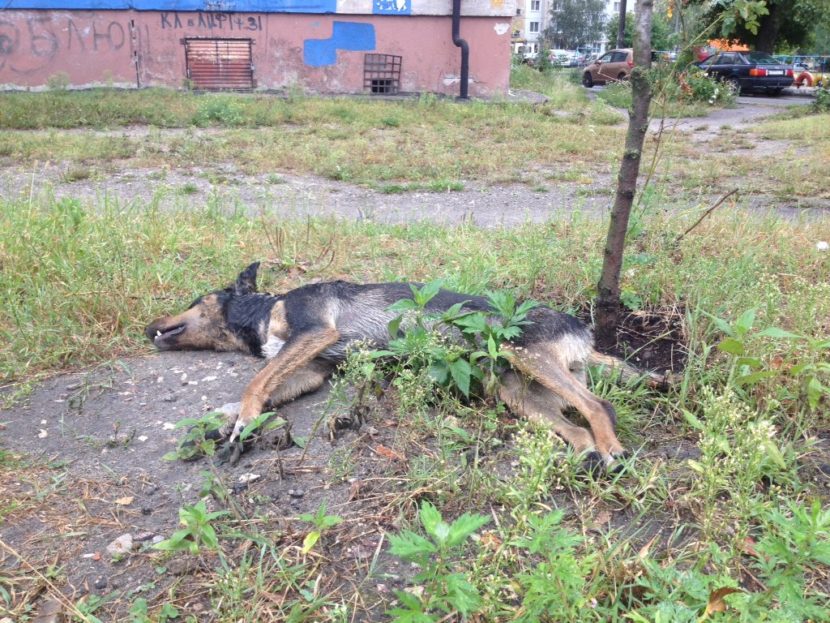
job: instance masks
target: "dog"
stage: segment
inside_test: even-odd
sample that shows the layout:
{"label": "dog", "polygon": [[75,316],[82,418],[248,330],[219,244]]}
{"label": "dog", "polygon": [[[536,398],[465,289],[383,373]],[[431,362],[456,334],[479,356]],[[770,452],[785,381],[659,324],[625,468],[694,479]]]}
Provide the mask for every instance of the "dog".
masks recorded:
{"label": "dog", "polygon": [[[258,261],[245,268],[231,285],[197,298],[184,312],[155,320],[146,327],[145,334],[158,350],[196,350],[239,351],[269,359],[263,369],[247,384],[237,408],[228,413],[230,420],[220,435],[233,444],[243,429],[265,409],[275,407],[319,388],[346,358],[351,345],[360,342],[382,350],[390,341],[388,325],[398,314],[388,309],[393,303],[413,296],[409,283],[358,284],[338,281],[309,284],[281,294],[259,293],[257,283]],[[613,405],[589,391],[586,384],[586,365],[595,364],[621,371],[624,376],[643,376],[650,385],[658,387],[665,381],[656,374],[639,371],[620,360],[595,351],[591,330],[577,318],[545,306],[531,308],[520,336],[500,346],[510,365],[500,376],[498,396],[516,415],[549,427],[594,465],[613,465],[625,452],[615,433],[616,415]],[[488,299],[441,289],[426,305],[426,311],[440,313],[460,303],[466,311],[490,311]],[[572,423],[562,413],[570,405],[586,419],[589,429]]]}

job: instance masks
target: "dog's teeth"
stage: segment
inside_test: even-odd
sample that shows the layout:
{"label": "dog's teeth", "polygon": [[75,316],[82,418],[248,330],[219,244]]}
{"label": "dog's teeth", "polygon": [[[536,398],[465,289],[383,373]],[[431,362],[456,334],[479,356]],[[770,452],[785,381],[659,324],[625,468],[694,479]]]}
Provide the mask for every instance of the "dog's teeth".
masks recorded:
{"label": "dog's teeth", "polygon": [[160,330],[157,330],[156,335],[156,337],[160,337],[162,334]]}

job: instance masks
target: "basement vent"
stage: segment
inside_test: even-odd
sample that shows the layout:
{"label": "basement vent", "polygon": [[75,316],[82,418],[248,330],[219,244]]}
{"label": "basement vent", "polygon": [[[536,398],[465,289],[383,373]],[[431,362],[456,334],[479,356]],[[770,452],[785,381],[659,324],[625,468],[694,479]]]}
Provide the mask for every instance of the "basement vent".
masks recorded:
{"label": "basement vent", "polygon": [[184,40],[187,78],[191,81],[193,88],[201,90],[250,90],[254,88],[252,53],[252,39],[219,39],[189,38]]}
{"label": "basement vent", "polygon": [[370,53],[364,55],[364,88],[373,94],[394,94],[399,93],[402,56]]}

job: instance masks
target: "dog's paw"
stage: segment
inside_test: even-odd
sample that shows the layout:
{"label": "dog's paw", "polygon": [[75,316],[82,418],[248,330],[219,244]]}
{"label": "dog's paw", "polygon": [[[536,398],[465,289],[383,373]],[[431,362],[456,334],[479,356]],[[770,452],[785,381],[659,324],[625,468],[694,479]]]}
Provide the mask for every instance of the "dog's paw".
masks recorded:
{"label": "dog's paw", "polygon": [[239,461],[246,449],[246,444],[240,441],[229,441],[217,449],[214,455],[213,461],[215,465],[220,466],[227,464],[234,467]]}
{"label": "dog's paw", "polygon": [[605,474],[618,474],[625,470],[630,454],[624,450],[614,453],[613,455],[601,453],[595,450],[585,453],[582,464],[585,471],[595,476],[599,476]]}

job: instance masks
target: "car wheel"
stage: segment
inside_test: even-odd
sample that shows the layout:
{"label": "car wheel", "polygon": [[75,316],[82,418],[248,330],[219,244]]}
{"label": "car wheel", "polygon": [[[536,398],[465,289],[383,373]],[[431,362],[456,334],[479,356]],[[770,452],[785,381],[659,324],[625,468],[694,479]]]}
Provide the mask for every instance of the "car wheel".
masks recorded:
{"label": "car wheel", "polygon": [[622,72],[617,76],[618,81],[624,81],[628,79],[628,75],[623,72]]}
{"label": "car wheel", "polygon": [[584,87],[589,88],[593,87],[593,80],[590,72],[585,72],[583,73],[582,80],[582,84]]}
{"label": "car wheel", "polygon": [[725,84],[729,85],[729,86],[737,96],[741,94],[741,87],[740,82],[738,78],[733,76],[734,77],[729,77],[724,80]]}

